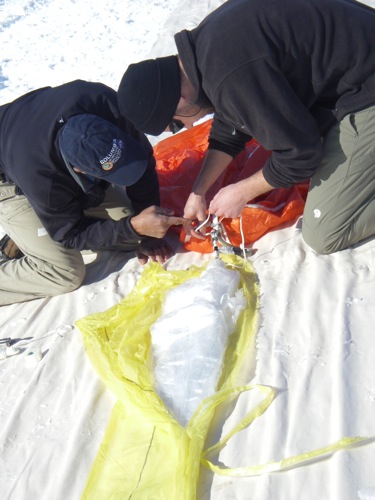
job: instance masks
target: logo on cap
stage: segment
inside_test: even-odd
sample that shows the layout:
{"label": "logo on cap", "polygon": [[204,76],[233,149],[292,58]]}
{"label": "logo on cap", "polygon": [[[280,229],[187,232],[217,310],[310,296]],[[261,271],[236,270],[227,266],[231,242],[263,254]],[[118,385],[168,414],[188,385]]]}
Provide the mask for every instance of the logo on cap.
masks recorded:
{"label": "logo on cap", "polygon": [[113,162],[104,162],[106,163],[102,164],[102,169],[106,171],[111,170],[113,168],[114,164]]}
{"label": "logo on cap", "polygon": [[100,160],[100,164],[101,164],[103,170],[107,171],[113,168],[114,164],[120,159],[122,152],[124,148],[124,142],[120,139],[113,139],[112,144],[111,150],[108,155],[104,158]]}

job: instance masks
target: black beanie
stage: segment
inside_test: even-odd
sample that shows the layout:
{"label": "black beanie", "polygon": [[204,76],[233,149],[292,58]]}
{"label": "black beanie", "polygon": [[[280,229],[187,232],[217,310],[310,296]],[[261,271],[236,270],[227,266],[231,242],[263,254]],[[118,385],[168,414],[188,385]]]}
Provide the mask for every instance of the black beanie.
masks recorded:
{"label": "black beanie", "polygon": [[167,127],[176,111],[181,94],[180,71],[177,56],[169,56],[140,62],[129,65],[121,80],[118,91],[118,102],[121,113],[125,118],[132,122],[137,129],[147,134],[156,136],[161,134]]}

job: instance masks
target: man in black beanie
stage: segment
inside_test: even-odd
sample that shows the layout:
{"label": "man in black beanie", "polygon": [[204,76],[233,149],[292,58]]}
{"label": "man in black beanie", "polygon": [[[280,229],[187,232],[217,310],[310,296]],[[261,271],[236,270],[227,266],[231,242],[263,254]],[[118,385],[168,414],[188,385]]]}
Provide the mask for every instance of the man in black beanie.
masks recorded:
{"label": "man in black beanie", "polygon": [[80,286],[85,276],[85,265],[81,254],[81,250],[108,250],[134,252],[143,265],[148,259],[162,263],[175,252],[163,238],[170,226],[183,223],[183,218],[173,216],[173,211],[160,206],[159,187],[152,147],[145,135],[134,128],[130,122],[122,117],[118,108],[116,91],[102,84],[77,80],[60,86],[38,89],[0,107],[0,224],[7,234],[0,242],[0,306],[68,292]]}
{"label": "man in black beanie", "polygon": [[[310,179],[310,188],[304,212],[302,233],[305,241],[318,253],[326,254],[344,249],[375,234],[375,162],[374,158],[375,130],[375,10],[352,0],[228,0],[191,31],[184,30],[175,35],[178,55],[132,64],[125,73],[118,89],[119,109],[135,126],[147,134],[157,135],[166,130],[175,131],[184,126],[188,128],[206,113],[215,112],[205,161],[185,206],[185,217],[202,221],[206,218],[206,202],[210,201],[209,212],[220,217],[237,218],[248,202],[276,187],[287,187]],[[223,188],[210,200],[205,199],[207,191],[252,136],[273,153],[262,169],[251,177]]]}

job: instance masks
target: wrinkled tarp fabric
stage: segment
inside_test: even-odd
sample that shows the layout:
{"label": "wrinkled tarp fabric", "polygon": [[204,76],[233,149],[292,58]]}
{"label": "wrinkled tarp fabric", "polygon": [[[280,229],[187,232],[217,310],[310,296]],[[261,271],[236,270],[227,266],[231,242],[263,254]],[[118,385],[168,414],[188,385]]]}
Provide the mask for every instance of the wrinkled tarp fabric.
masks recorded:
{"label": "wrinkled tarp fabric", "polygon": [[[320,459],[338,450],[373,442],[375,437],[345,437],[325,447],[276,461],[234,469],[215,462],[215,458],[231,437],[265,412],[277,394],[273,388],[259,385],[243,385],[250,377],[240,378],[249,371],[249,364],[255,368],[255,328],[257,317],[258,292],[253,271],[250,264],[233,255],[222,255],[222,259],[241,272],[241,286],[247,301],[247,307],[240,317],[227,347],[217,393],[202,402],[185,429],[172,417],[155,391],[152,373],[150,327],[160,315],[165,294],[169,289],[201,274],[203,270],[195,267],[180,271],[167,271],[158,264],[147,264],[134,290],[117,305],[105,312],[91,315],[78,321],[88,355],[101,378],[117,398],[107,430],[89,476],[82,498],[86,500],[119,499],[195,500],[201,463],[215,473],[227,476],[251,476],[283,470]],[[210,121],[162,142],[156,148],[162,204],[181,214],[192,185],[205,157]],[[241,215],[246,244],[253,242],[269,230],[302,214],[308,186],[304,184],[288,189],[276,189],[254,202],[258,206],[246,207]],[[226,435],[205,450],[205,443],[216,409],[225,403],[229,403],[241,393],[257,388],[263,395],[263,400]],[[208,200],[222,186],[241,179],[261,168],[269,153],[252,140],[218,180],[207,195]],[[225,228],[234,246],[241,243],[238,219],[224,221]],[[184,246],[203,253],[212,252],[211,242],[193,239]],[[247,370],[243,370],[245,356]]]}
{"label": "wrinkled tarp fabric", "polygon": [[143,499],[190,500],[195,499],[201,459],[206,437],[216,406],[236,392],[235,388],[241,381],[240,376],[244,355],[248,364],[250,347],[254,348],[254,344],[258,293],[254,274],[248,262],[244,268],[242,259],[234,256],[223,256],[228,265],[234,265],[241,273],[241,286],[247,301],[247,306],[239,318],[235,332],[231,336],[226,352],[217,395],[202,403],[191,419],[186,430],[174,420],[154,390],[150,361],[151,341],[149,328],[160,315],[164,296],[167,290],[201,274],[203,269],[193,267],[182,271],[166,271],[160,264],[152,263],[147,265],[132,292],[117,305],[105,312],[91,315],[78,321],[77,325],[82,332],[85,346],[90,360],[102,379],[118,399],[114,409],[104,438],[90,473],[82,499]]}
{"label": "wrinkled tarp fabric", "polygon": [[[173,209],[178,216],[183,214],[185,204],[201,168],[208,145],[208,136],[212,121],[211,119],[188,130],[175,135],[160,142],[154,147],[154,152],[161,193],[161,205]],[[308,189],[308,182],[288,188],[277,188],[251,202],[251,206],[245,207],[242,212],[242,226],[244,238],[243,243],[240,230],[240,219],[223,219],[222,224],[232,245],[237,247],[242,243],[249,246],[269,231],[287,222],[296,220],[303,212]],[[270,153],[263,148],[254,138],[247,144],[245,149],[231,162],[225,171],[208,191],[206,198],[207,203],[223,187],[248,177],[262,168]],[[180,237],[187,249],[204,253],[212,253],[212,245],[209,239],[201,240],[195,238],[189,239],[182,229]]]}

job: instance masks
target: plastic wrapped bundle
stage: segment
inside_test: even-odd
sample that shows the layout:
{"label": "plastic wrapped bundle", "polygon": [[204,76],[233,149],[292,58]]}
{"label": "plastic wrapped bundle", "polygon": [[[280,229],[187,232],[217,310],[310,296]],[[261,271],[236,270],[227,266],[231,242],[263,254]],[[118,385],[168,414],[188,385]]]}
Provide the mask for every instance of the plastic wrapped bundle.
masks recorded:
{"label": "plastic wrapped bundle", "polygon": [[151,327],[155,385],[156,391],[181,425],[186,426],[201,401],[214,393],[221,373],[223,359],[229,336],[234,329],[238,316],[245,306],[246,302],[243,292],[239,288],[240,276],[237,271],[226,268],[222,261],[216,260],[209,264],[205,272],[198,278],[191,279],[169,291],[164,302],[162,315]]}

